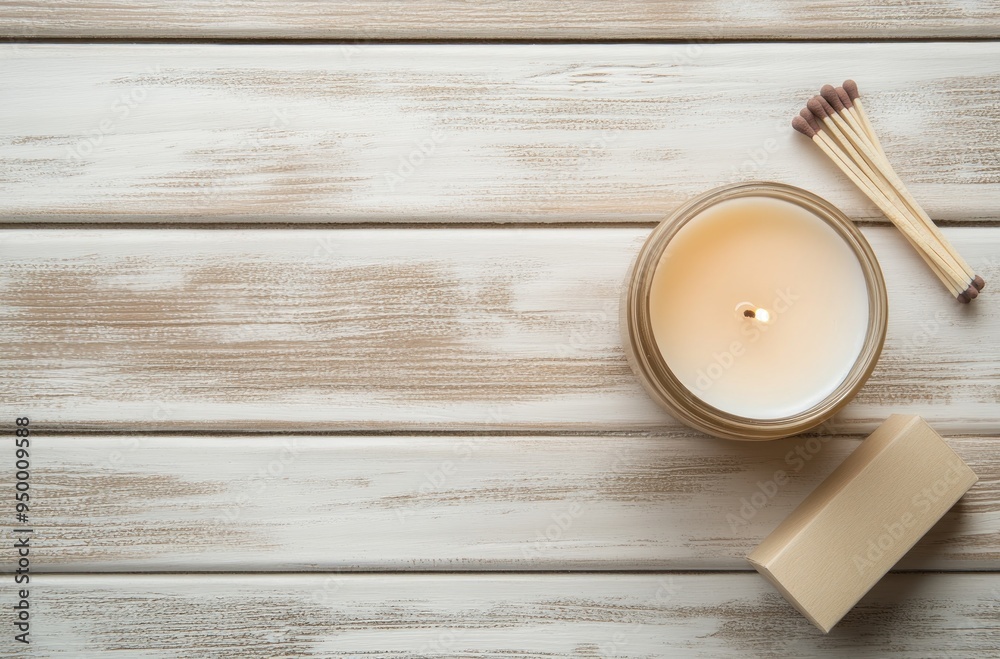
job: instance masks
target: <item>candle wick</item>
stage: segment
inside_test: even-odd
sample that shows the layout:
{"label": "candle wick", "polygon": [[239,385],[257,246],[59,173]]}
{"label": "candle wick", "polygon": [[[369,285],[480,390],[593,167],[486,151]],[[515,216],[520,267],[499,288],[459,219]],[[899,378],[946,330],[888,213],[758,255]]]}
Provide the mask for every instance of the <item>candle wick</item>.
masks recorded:
{"label": "candle wick", "polygon": [[748,302],[742,302],[736,305],[735,312],[738,318],[751,319],[760,324],[767,324],[771,318],[770,313],[767,309],[758,307]]}

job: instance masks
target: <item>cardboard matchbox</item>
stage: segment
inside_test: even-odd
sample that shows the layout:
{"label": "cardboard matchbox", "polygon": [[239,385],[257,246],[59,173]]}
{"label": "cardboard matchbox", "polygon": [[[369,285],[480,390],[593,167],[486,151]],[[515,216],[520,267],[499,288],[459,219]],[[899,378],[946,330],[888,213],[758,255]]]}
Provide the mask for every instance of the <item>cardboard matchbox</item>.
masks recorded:
{"label": "cardboard matchbox", "polygon": [[826,634],[925,533],[968,491],[978,477],[933,429],[917,416],[891,415],[748,556],[748,561],[782,593],[801,613]]}

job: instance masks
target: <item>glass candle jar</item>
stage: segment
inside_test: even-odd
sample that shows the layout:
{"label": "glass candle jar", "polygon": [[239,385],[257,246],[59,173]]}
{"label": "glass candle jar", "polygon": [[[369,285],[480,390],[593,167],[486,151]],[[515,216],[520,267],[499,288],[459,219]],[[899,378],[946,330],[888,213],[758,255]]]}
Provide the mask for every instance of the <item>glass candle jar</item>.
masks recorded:
{"label": "glass candle jar", "polygon": [[888,307],[884,280],[871,247],[852,221],[830,203],[807,191],[780,183],[754,182],[719,187],[688,201],[651,232],[628,273],[621,308],[622,336],[629,363],[650,396],[686,425],[719,437],[744,440],[768,440],[792,435],[818,426],[848,403],[858,392],[875,367],[885,339]]}

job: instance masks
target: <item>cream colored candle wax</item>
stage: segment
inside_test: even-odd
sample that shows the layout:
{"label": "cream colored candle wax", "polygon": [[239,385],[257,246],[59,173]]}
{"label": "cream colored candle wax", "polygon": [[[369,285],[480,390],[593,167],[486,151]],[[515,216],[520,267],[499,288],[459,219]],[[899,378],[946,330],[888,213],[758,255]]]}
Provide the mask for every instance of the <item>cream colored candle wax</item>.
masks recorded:
{"label": "cream colored candle wax", "polygon": [[700,399],[719,410],[751,419],[778,419],[807,411],[825,399],[844,381],[862,352],[868,324],[869,300],[864,273],[857,256],[843,238],[822,219],[797,204],[768,196],[749,196],[721,201],[693,217],[671,238],[655,270],[649,298],[652,333],[662,357],[679,382]]}

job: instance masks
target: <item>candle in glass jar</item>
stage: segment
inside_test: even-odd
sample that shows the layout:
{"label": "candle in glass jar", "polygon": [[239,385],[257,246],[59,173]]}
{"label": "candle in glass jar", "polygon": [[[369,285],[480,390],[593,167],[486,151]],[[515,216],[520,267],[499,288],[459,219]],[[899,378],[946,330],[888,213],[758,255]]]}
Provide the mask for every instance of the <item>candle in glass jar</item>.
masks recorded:
{"label": "candle in glass jar", "polygon": [[670,239],[656,266],[649,292],[649,316],[656,345],[668,368],[693,395],[721,411],[751,419],[775,419],[800,414],[822,402],[844,382],[863,350],[869,325],[869,299],[865,275],[854,249],[825,221],[799,204],[769,196],[742,196],[713,204],[687,221]]}

